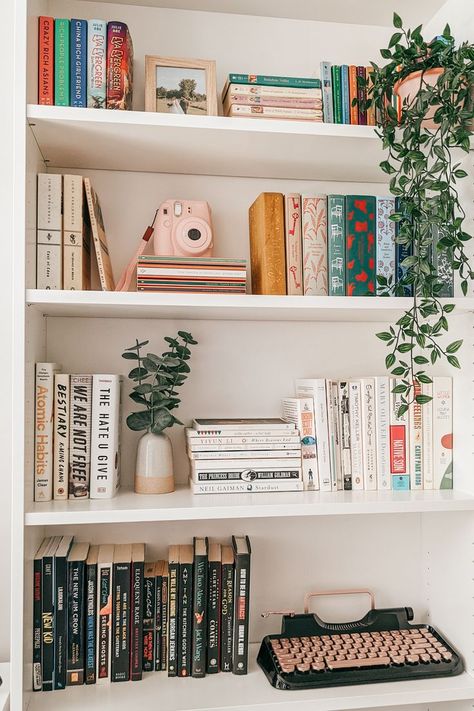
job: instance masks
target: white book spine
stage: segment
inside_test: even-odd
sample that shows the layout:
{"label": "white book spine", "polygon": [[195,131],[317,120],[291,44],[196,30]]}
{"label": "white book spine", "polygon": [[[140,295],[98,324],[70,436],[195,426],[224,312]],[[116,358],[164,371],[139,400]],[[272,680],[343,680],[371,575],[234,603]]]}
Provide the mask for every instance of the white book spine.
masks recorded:
{"label": "white book spine", "polygon": [[349,383],[346,381],[339,381],[338,386],[339,391],[338,398],[339,424],[341,448],[341,465],[343,481],[343,486],[344,490],[352,490],[352,475],[351,454],[350,431],[349,404]]}
{"label": "white book spine", "polygon": [[320,488],[321,491],[332,491],[332,484],[330,460],[328,428],[326,393],[326,383],[324,379],[298,379],[296,382],[296,397],[312,397],[314,406],[317,456]]}
{"label": "white book spine", "polygon": [[92,382],[92,406],[91,451],[90,499],[111,499],[116,493],[120,484],[120,425],[121,403],[121,379],[119,375],[103,374],[94,374]]}
{"label": "white book spine", "polygon": [[190,450],[194,452],[220,452],[224,451],[228,452],[237,451],[252,451],[256,452],[261,451],[270,452],[273,450],[292,450],[300,448],[300,440],[299,436],[296,438],[286,438],[293,440],[290,442],[281,442],[271,443],[261,442],[237,443],[201,443],[200,439],[191,438],[187,438],[187,445]]}
{"label": "white book spine", "polygon": [[342,490],[343,485],[339,422],[338,391],[338,383],[335,381],[328,380],[326,384],[327,407],[328,425],[329,448],[331,472],[331,485],[333,491]]}
{"label": "white book spine", "polygon": [[62,175],[39,173],[38,177],[37,194],[37,281],[36,285],[38,289],[52,289],[56,290],[62,288]]}
{"label": "white book spine", "polygon": [[252,84],[230,84],[227,91],[231,94],[254,95],[259,95],[280,96],[285,97],[289,96],[304,97],[321,98],[323,92],[318,88],[312,88],[310,89],[294,87],[277,87]]}
{"label": "white book spine", "polygon": [[53,492],[53,460],[54,456],[53,435],[54,389],[54,376],[60,370],[60,366],[54,363],[37,363],[35,374],[35,439],[34,462],[34,501],[51,501]]}
{"label": "white book spine", "polygon": [[364,467],[361,412],[362,408],[361,397],[361,385],[359,381],[349,381],[349,405],[350,411],[349,415],[350,423],[351,449],[352,477],[352,490],[364,490]]}
{"label": "white book spine", "polygon": [[316,442],[313,398],[287,398],[282,401],[282,415],[284,419],[294,423],[299,431],[301,444],[301,450],[303,481],[305,490],[319,490],[319,481]]}
{"label": "white book spine", "polygon": [[[216,460],[239,459],[249,460],[255,458],[257,453],[253,450],[229,451],[224,450],[220,451],[210,451],[198,452],[188,449],[188,455],[191,460]],[[265,457],[291,458],[293,459],[301,457],[301,449],[290,449],[288,450],[274,450],[267,452],[258,452],[258,456]]]}
{"label": "white book spine", "polygon": [[277,442],[288,443],[298,441],[299,437],[294,427],[289,430],[248,430],[244,431],[238,430],[200,431],[190,428],[186,428],[186,436],[191,439],[203,443],[216,444],[237,444],[249,442],[262,443],[266,442],[271,443]]}
{"label": "white book spine", "polygon": [[453,489],[453,406],[452,379],[448,377],[433,377],[433,440],[434,444],[433,465],[433,489]]}
{"label": "white book spine", "polygon": [[286,423],[280,420],[274,423],[269,423],[264,420],[260,422],[257,421],[251,422],[245,420],[219,421],[193,419],[193,429],[199,435],[208,437],[211,436],[276,436],[280,434],[290,435],[295,433],[295,426],[291,423]]}
{"label": "white book spine", "polygon": [[378,489],[383,490],[391,490],[390,459],[390,381],[388,377],[382,376],[375,378],[376,402],[376,433],[377,455],[377,475]]}
{"label": "white book spine", "polygon": [[377,458],[376,435],[375,387],[374,378],[361,378],[361,402],[362,440],[363,460],[364,486],[365,490],[373,491],[377,489]]}
{"label": "white book spine", "polygon": [[64,175],[63,184],[64,205],[63,210],[64,215],[63,224],[63,289],[68,290],[80,290],[85,288],[83,280],[83,177],[78,175]]}
{"label": "white book spine", "polygon": [[[410,433],[409,437],[410,451],[411,489],[418,490],[423,489],[423,432],[422,425],[424,406],[415,401],[410,404],[409,415]],[[414,395],[421,395],[421,385],[417,381],[414,388]]]}
{"label": "white book spine", "polygon": [[393,388],[401,384],[401,380],[390,379],[390,389],[391,387],[390,399],[390,467],[392,478],[392,488],[399,490],[410,490],[409,449],[409,421],[408,412],[399,415],[399,409],[402,402],[400,393],[393,393]]}
{"label": "white book spine", "polygon": [[53,479],[54,483],[53,498],[56,500],[67,500],[68,494],[69,447],[69,415],[70,391],[69,374],[56,374],[54,380],[54,474]]}
{"label": "white book spine", "polygon": [[236,481],[218,483],[212,482],[196,482],[190,479],[190,486],[193,494],[218,494],[241,493],[267,493],[297,491],[303,491],[303,482],[300,480],[279,481],[245,482]]}
{"label": "white book spine", "polygon": [[[423,488],[429,490],[433,489],[433,402],[431,401],[423,405],[422,418],[423,444],[422,443],[423,459]],[[433,383],[422,384],[422,390],[423,394],[433,398]]]}
{"label": "white book spine", "polygon": [[302,251],[301,216],[301,196],[298,194],[290,194],[285,196],[285,223],[286,269],[287,295],[303,295]]}
{"label": "white book spine", "polygon": [[69,499],[82,498],[89,498],[90,477],[91,433],[92,379],[92,375],[70,375],[70,455],[69,478]]}
{"label": "white book spine", "polygon": [[250,468],[263,471],[286,470],[290,468],[297,469],[301,469],[301,459],[299,457],[291,459],[256,458],[244,461],[232,459],[226,460],[224,465],[218,460],[192,461],[192,467],[194,471],[221,470],[225,467],[225,471],[239,471]]}
{"label": "white book spine", "polygon": [[106,37],[106,22],[102,20],[89,20],[88,25],[88,53],[87,70],[88,74],[87,91],[87,104],[89,108],[106,108],[106,52],[107,48]]}

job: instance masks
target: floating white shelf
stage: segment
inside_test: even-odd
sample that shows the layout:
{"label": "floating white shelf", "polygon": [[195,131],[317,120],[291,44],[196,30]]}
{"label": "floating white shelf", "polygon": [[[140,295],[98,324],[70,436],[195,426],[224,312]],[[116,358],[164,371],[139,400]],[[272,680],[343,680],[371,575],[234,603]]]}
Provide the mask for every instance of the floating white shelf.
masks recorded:
{"label": "floating white shelf", "polygon": [[133,708],[146,707],[152,698],[159,700],[159,708],[168,711],[299,711],[345,711],[351,709],[381,708],[420,703],[448,702],[474,698],[474,679],[465,673],[457,677],[422,681],[412,681],[287,692],[276,690],[270,685],[255,662],[260,645],[254,643],[249,650],[250,670],[246,677],[223,673],[202,679],[182,678],[169,678],[163,673],[148,673],[141,682],[69,688],[52,694],[38,693],[32,696],[28,711],[82,711],[86,708],[90,711],[123,711]]}
{"label": "floating white shelf", "polygon": [[27,117],[43,157],[49,168],[101,169],[186,174],[388,183],[387,178],[378,165],[383,158],[381,143],[373,127],[329,124],[312,122],[165,114],[136,111],[119,111],[28,105]]}
{"label": "floating white shelf", "polygon": [[436,512],[474,510],[474,496],[460,491],[414,491],[402,492],[362,491],[326,493],[310,492],[193,495],[188,487],[180,486],[173,494],[143,496],[122,488],[115,498],[107,500],[56,501],[30,504],[25,515],[26,526],[67,525],[168,521],[234,519],[315,516]]}
{"label": "floating white shelf", "polygon": [[[134,318],[183,318],[187,319],[293,321],[368,322],[389,321],[411,306],[411,299],[405,298],[280,296],[203,294],[78,291],[27,290],[26,297],[27,304],[47,316]],[[452,315],[474,311],[474,298],[462,297],[445,301],[456,304],[456,308]]]}

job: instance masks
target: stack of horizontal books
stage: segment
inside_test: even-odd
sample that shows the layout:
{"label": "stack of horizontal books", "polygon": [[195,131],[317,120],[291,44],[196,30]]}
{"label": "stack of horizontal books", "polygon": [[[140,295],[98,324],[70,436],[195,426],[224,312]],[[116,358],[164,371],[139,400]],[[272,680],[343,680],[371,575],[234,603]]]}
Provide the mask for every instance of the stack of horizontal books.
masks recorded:
{"label": "stack of horizontal books", "polygon": [[229,259],[205,257],[186,257],[143,255],[138,258],[137,265],[137,291],[172,292],[205,293],[225,293],[246,294],[246,261],[238,259]]}
{"label": "stack of horizontal books", "polygon": [[279,418],[253,419],[194,419],[193,428],[186,429],[187,449],[191,467],[190,486],[194,494],[296,491],[302,490],[301,447],[300,437],[295,424]]}
{"label": "stack of horizontal books", "polygon": [[234,74],[229,74],[224,87],[222,95],[224,114],[232,117],[239,116],[248,117],[305,120],[323,122],[323,114],[321,80],[316,78]]}

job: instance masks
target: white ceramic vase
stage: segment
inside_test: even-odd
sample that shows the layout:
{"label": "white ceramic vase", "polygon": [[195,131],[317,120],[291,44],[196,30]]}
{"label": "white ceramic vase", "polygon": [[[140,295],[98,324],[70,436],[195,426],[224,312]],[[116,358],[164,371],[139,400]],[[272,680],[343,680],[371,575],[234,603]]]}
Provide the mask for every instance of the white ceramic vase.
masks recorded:
{"label": "white ceramic vase", "polygon": [[135,492],[141,494],[161,494],[173,492],[175,487],[173,467],[173,457],[171,441],[167,435],[148,432],[141,437],[138,443],[135,476]]}

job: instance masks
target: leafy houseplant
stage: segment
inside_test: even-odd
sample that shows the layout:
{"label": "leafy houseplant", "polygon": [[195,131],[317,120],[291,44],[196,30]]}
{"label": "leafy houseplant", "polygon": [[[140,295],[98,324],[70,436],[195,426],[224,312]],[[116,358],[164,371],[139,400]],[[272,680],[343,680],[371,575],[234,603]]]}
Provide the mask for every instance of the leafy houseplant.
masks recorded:
{"label": "leafy houseplant", "polygon": [[[448,315],[454,308],[454,304],[443,304],[440,300],[444,284],[434,264],[443,258],[460,277],[462,292],[466,295],[469,280],[474,276],[464,247],[471,237],[463,228],[465,213],[459,198],[457,182],[467,176],[453,150],[469,151],[470,135],[474,113],[472,98],[474,83],[474,45],[466,42],[456,47],[448,25],[444,28],[443,35],[428,43],[423,38],[420,26],[412,31],[404,29],[401,18],[395,13],[393,22],[396,30],[381,55],[388,63],[381,67],[374,63],[367,79],[361,81],[368,88],[365,106],[372,105],[375,109],[379,136],[388,152],[387,158],[379,165],[390,178],[390,192],[399,199],[400,208],[390,217],[397,225],[396,243],[404,246],[403,274],[397,282],[377,275],[378,293],[383,296],[413,294],[413,304],[389,330],[376,335],[388,345],[386,366],[400,381],[395,390],[401,397],[400,415],[414,399],[421,405],[432,398],[419,393],[418,384],[432,382],[424,367],[444,358],[454,367],[460,367],[456,353],[463,343],[459,340],[444,346],[441,338],[448,330]],[[416,73],[416,93],[401,90],[402,83],[412,80]],[[392,104],[392,98],[397,92],[402,99],[397,110]],[[434,250],[438,250],[438,260],[434,259]]]}
{"label": "leafy houseplant", "polygon": [[135,383],[129,396],[141,409],[130,414],[127,418],[127,426],[134,431],[146,430],[146,434],[140,439],[137,452],[137,463],[135,475],[135,490],[139,493],[167,493],[174,490],[174,481],[171,442],[163,433],[165,429],[176,424],[182,424],[173,413],[180,403],[177,389],[186,381],[190,368],[188,364],[191,354],[189,346],[197,344],[190,333],[180,330],[175,338],[165,337],[168,348],[161,356],[149,352],[143,355],[142,350],[150,341],[136,342],[134,346],[128,347],[122,355],[124,359],[134,361],[134,367],[127,376]]}

